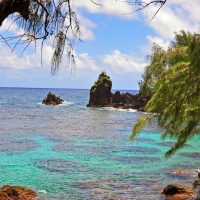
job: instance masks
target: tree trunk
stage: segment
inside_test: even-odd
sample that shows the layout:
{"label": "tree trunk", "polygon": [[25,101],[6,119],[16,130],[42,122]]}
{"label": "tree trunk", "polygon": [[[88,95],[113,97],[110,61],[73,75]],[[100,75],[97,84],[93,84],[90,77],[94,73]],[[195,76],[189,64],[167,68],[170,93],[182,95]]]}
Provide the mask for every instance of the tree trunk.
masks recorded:
{"label": "tree trunk", "polygon": [[25,20],[27,20],[29,16],[29,0],[0,0],[0,26],[1,26],[3,22],[9,15],[14,13],[16,12],[20,14]]}

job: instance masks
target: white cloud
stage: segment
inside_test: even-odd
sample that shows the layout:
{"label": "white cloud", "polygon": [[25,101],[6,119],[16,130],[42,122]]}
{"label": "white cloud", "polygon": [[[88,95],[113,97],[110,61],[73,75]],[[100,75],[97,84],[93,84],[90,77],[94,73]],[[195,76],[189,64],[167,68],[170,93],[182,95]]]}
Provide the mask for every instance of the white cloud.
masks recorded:
{"label": "white cloud", "polygon": [[[0,59],[0,67],[3,68],[10,68],[21,69],[32,68],[33,66],[33,62],[30,60],[32,60],[30,56],[23,56],[19,57],[15,52],[11,52],[11,50],[8,46],[1,44],[0,46],[1,50]],[[35,60],[34,64],[37,66],[37,60]]]}
{"label": "white cloud", "polygon": [[[17,55],[16,52],[11,52],[11,49],[6,45],[0,44],[1,51],[0,58],[0,68],[14,69],[21,70],[33,69],[44,68],[49,68],[50,71],[51,62],[52,50],[51,46],[45,45],[44,45],[43,49],[42,62],[42,66],[41,63],[41,56],[40,51],[36,51],[36,53],[29,54],[25,54],[21,56]],[[75,60],[76,64],[74,69],[72,70],[75,70],[75,73],[80,73],[88,71],[97,71],[98,67],[94,59],[87,53],[83,53],[79,54],[75,53]],[[66,68],[68,65],[67,57],[65,54],[63,57],[62,68]]]}
{"label": "white cloud", "polygon": [[77,73],[81,71],[85,72],[86,73],[88,71],[97,71],[99,69],[97,65],[95,60],[87,53],[83,53],[79,54],[76,54],[75,57],[76,67]]}
{"label": "white cloud", "polygon": [[118,50],[115,50],[110,54],[105,55],[102,59],[103,63],[114,73],[121,73],[138,72],[143,72],[144,69],[146,65],[146,63],[142,62],[137,59],[132,55],[130,54],[126,54],[122,53]]}
{"label": "white cloud", "polygon": [[95,37],[93,31],[93,29],[97,27],[97,25],[93,22],[87,18],[85,18],[82,14],[81,16],[79,13],[78,18],[80,22],[81,39],[84,40],[93,40]]}
{"label": "white cloud", "polygon": [[84,1],[82,0],[76,0],[75,2],[75,6],[78,8],[83,8],[90,12],[91,13],[100,13],[108,15],[116,16],[122,18],[131,19],[129,18],[134,18],[135,14],[133,14],[134,8],[134,7],[127,2],[123,1],[109,0],[94,0],[96,3],[101,5],[96,5],[96,4],[89,0]]}
{"label": "white cloud", "polygon": [[165,40],[161,38],[154,36],[148,35],[150,36],[147,36],[148,41],[149,41],[151,46],[155,43],[161,47],[165,50],[167,50],[170,44],[170,41],[169,40]]}
{"label": "white cloud", "polygon": [[181,0],[173,1],[175,0],[168,0],[166,4],[162,8],[159,12],[153,19],[151,22],[150,20],[155,13],[158,8],[159,7],[152,7],[151,9],[147,9],[144,14],[147,21],[148,25],[154,29],[160,38],[165,39],[173,39],[174,37],[174,32],[179,32],[180,30],[193,31],[197,31],[199,24],[199,22],[200,0],[195,0],[191,1]]}

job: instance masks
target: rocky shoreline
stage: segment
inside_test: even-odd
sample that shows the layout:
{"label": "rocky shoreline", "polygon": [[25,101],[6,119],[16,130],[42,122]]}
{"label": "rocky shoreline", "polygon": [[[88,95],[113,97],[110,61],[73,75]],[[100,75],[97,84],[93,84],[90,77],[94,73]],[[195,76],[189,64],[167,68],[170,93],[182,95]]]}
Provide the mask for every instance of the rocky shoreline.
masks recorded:
{"label": "rocky shoreline", "polygon": [[29,188],[24,187],[20,186],[13,186],[5,185],[0,188],[0,200],[34,200],[37,196],[36,192]]}
{"label": "rocky shoreline", "polygon": [[144,112],[145,111],[145,107],[150,98],[151,97],[144,97],[139,94],[135,95],[127,92],[122,94],[119,90],[114,93],[111,92],[112,86],[112,82],[109,76],[104,72],[102,72],[99,76],[98,80],[94,83],[90,90],[90,98],[87,107],[111,107],[123,109],[135,109],[135,110]]}

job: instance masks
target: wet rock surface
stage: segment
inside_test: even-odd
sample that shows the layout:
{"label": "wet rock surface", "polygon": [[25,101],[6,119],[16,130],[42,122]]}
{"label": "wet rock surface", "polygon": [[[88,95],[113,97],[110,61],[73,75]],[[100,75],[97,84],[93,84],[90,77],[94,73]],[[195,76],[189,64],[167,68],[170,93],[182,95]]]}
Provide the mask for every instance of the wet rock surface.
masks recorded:
{"label": "wet rock surface", "polygon": [[195,193],[192,187],[185,185],[175,184],[172,184],[168,185],[164,188],[162,193],[166,199],[167,200],[191,200],[195,197]]}
{"label": "wet rock surface", "polygon": [[29,188],[18,186],[14,186],[4,185],[0,190],[0,200],[33,200],[35,199],[37,195],[36,192]]}
{"label": "wet rock surface", "polygon": [[50,92],[46,95],[48,96],[44,99],[43,98],[42,104],[49,105],[58,105],[63,103],[64,101],[64,100],[54,94]]}

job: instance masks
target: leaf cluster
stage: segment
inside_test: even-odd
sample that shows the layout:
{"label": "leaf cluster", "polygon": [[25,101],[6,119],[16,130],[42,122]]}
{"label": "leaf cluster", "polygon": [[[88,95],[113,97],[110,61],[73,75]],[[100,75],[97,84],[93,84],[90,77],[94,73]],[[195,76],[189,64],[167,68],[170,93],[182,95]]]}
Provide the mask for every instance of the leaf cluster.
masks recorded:
{"label": "leaf cluster", "polygon": [[[161,48],[157,48],[159,51],[153,51],[152,58],[149,66],[148,66],[144,76],[143,83],[147,83],[146,79],[151,81],[149,86],[152,96],[147,105],[147,111],[153,114],[147,119],[151,120],[154,112],[156,114],[158,125],[163,128],[162,138],[170,137],[176,140],[176,144],[166,153],[166,157],[170,156],[178,150],[183,147],[186,142],[197,133],[200,131],[199,127],[200,117],[200,70],[199,66],[200,56],[200,34],[181,31],[180,33],[176,33],[175,40],[168,49],[166,52]],[[133,130],[133,132],[130,138],[134,138],[141,130],[148,120],[140,119],[136,124]],[[140,129],[136,129],[139,125]]]}

